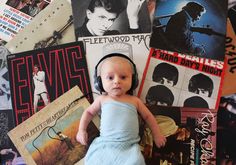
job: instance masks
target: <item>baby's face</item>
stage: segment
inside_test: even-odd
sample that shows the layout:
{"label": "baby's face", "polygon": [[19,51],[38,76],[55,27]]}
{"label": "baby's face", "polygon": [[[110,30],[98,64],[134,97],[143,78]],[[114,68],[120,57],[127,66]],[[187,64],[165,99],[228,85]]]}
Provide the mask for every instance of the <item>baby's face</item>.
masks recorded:
{"label": "baby's face", "polygon": [[128,60],[123,58],[124,57],[113,57],[106,59],[101,65],[101,69],[100,67],[101,73],[101,77],[104,90],[111,96],[120,96],[125,94],[130,90],[132,83],[132,67]]}

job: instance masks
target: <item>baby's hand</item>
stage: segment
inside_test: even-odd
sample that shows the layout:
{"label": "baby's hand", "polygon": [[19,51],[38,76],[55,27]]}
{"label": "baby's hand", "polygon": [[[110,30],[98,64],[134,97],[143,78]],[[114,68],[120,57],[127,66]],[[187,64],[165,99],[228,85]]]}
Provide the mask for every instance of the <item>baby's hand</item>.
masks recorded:
{"label": "baby's hand", "polygon": [[87,145],[88,137],[88,135],[86,131],[79,131],[76,136],[76,140],[83,145]]}
{"label": "baby's hand", "polygon": [[162,135],[157,136],[155,139],[154,137],[154,141],[156,145],[158,148],[163,147],[164,147],[166,142],[166,138]]}

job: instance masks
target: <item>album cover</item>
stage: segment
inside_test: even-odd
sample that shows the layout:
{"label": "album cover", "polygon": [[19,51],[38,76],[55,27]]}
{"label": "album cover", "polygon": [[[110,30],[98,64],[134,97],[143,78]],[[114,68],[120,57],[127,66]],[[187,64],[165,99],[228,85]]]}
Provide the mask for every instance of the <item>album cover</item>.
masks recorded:
{"label": "album cover", "polygon": [[224,74],[224,62],[211,59],[202,58],[194,56],[181,54],[176,52],[172,52],[158,49],[151,48],[150,52],[143,75],[140,87],[138,92],[138,96],[147,104],[152,105],[175,106],[180,107],[191,107],[200,108],[217,109],[219,102],[221,91],[222,82],[222,78]]}
{"label": "album cover", "polygon": [[75,138],[77,133],[80,121],[81,116],[84,110],[90,105],[84,95],[80,90],[78,86],[76,86],[71,89],[62,95],[40,111],[29,118],[11,130],[8,134],[11,139],[16,147],[19,151],[27,164],[33,165],[40,164],[56,164],[54,165],[65,164],[70,165],[74,164],[83,158],[89,146],[92,141],[99,133],[98,128],[99,122],[99,118],[97,115],[88,126],[88,132],[89,136],[88,142],[88,146],[84,146],[77,142]]}
{"label": "album cover", "polygon": [[177,0],[173,1],[169,0],[164,1],[162,0],[157,0],[153,22],[151,39],[150,40],[150,47],[167,50],[175,52],[207,58],[222,61],[224,60],[225,50],[226,21],[227,17],[227,1],[217,0],[210,0],[206,1],[202,0],[194,0],[196,1],[188,0],[187,1]]}
{"label": "album cover", "polygon": [[137,1],[127,0],[107,0],[109,1],[101,0],[103,1],[95,0],[86,0],[88,1],[80,0],[72,0],[71,2],[73,14],[74,21],[75,35],[77,40],[81,37],[103,36],[108,35],[136,34],[143,33],[151,33],[151,23],[147,6],[147,2],[144,0]]}
{"label": "album cover", "polygon": [[233,0],[229,0],[228,5],[229,5],[228,8],[228,17],[232,25],[234,31],[236,34],[236,18],[235,20],[236,16],[236,2]]}
{"label": "album cover", "polygon": [[87,98],[91,103],[93,99],[91,91],[89,76],[83,43],[81,42],[74,42],[51,47],[12,54],[7,56],[7,60],[8,64],[10,85],[12,101],[12,105],[15,117],[16,125],[20,124],[22,122],[37,112],[64,93],[73,87],[78,85],[83,93],[88,95]]}
{"label": "album cover", "polygon": [[34,1],[28,0],[23,1],[17,0],[1,0],[0,5],[0,39],[5,41],[8,42],[16,36],[18,32],[20,32],[25,26],[29,24],[34,17],[43,10],[50,4],[51,0],[32,0]]}
{"label": "album cover", "polygon": [[220,102],[220,103],[217,114],[217,160],[217,164],[234,164],[236,161],[236,145],[235,141],[236,135],[236,93],[225,96],[222,96]]}
{"label": "album cover", "polygon": [[[90,75],[90,82],[94,82],[95,68],[99,60],[103,57],[108,54],[115,53],[120,53],[125,55],[131,59],[134,63],[136,65],[136,69],[139,76],[140,82],[145,66],[145,61],[147,60],[149,52],[149,48],[148,46],[150,38],[150,33],[146,33],[144,34],[137,34],[121,35],[117,36],[117,35],[98,37],[89,37],[81,39],[83,42],[85,46],[87,63]],[[97,70],[97,75],[101,74],[100,73],[100,68],[98,65]],[[94,83],[91,83],[92,90],[95,91]],[[94,95],[95,98],[99,95]]]}
{"label": "album cover", "polygon": [[12,109],[11,98],[10,90],[9,81],[8,71],[6,66],[2,67],[4,68],[0,68],[0,101],[1,99],[0,106],[0,110]]}
{"label": "album cover", "polygon": [[72,11],[70,2],[66,0],[55,0],[50,3],[46,8],[36,15],[28,25],[23,29],[10,41],[6,44],[6,48],[12,53],[16,53],[35,49],[48,47],[62,44],[75,41],[73,21],[72,15]]}
{"label": "album cover", "polygon": [[167,140],[165,146],[161,148],[156,147],[150,132],[150,130],[145,124],[141,132],[141,141],[140,145],[146,161],[146,165],[162,165],[171,164],[175,165],[180,164],[192,165],[201,164],[216,164],[216,133],[217,119],[216,110],[211,109],[199,108],[190,108],[168,107],[163,107],[155,105],[149,106],[148,107],[153,114],[160,128],[161,133],[165,136]]}
{"label": "album cover", "polygon": [[3,110],[0,110],[0,129],[1,127],[0,132],[1,132],[0,135],[0,147],[1,145],[0,149],[9,148],[13,146],[10,139],[9,138],[7,134],[7,132],[9,132],[13,127],[14,129],[14,121],[13,114],[11,109],[7,109]]}
{"label": "album cover", "polygon": [[229,19],[228,18],[227,25],[227,32],[226,43],[225,62],[226,67],[224,79],[222,89],[222,96],[226,96],[232,94],[234,94],[236,91],[236,85],[234,81],[236,78],[236,62],[235,64],[236,58],[234,57],[236,54],[236,48],[235,50],[236,42],[236,35],[232,27],[232,25]]}

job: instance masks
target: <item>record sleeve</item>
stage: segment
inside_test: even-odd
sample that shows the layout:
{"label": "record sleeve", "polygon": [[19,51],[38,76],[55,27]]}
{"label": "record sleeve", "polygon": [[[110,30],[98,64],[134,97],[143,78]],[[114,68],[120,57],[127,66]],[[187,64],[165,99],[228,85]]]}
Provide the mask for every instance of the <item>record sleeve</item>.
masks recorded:
{"label": "record sleeve", "polygon": [[215,60],[202,58],[194,56],[188,55],[157,49],[151,48],[150,52],[143,75],[139,90],[138,95],[146,104],[155,105],[171,106],[186,107],[205,108],[212,109],[217,109],[219,102],[224,72],[224,62]]}
{"label": "record sleeve", "polygon": [[201,108],[189,108],[169,107],[165,107],[153,105],[148,107],[153,114],[160,128],[161,132],[167,139],[165,146],[160,148],[157,148],[154,143],[149,129],[145,125],[143,131],[141,131],[142,135],[140,146],[142,147],[144,156],[147,165],[182,164],[194,165],[199,164],[216,164],[216,138],[217,116],[216,114],[217,110]]}
{"label": "record sleeve", "polygon": [[91,103],[93,99],[90,84],[89,76],[85,54],[84,47],[82,42],[74,42],[51,47],[23,52],[18,53],[7,56],[8,63],[9,75],[13,109],[15,117],[16,125],[20,124],[22,122],[37,112],[50,102],[51,102],[70,89],[75,86],[78,85],[83,93],[88,95],[87,98]]}
{"label": "record sleeve", "polygon": [[[35,165],[38,164],[74,164],[83,158],[87,150],[87,147],[82,145],[75,140],[79,125],[81,116],[83,112],[89,105],[89,103],[77,85],[52,102],[41,111],[35,114],[11,130],[8,134],[16,147],[19,151],[27,164]],[[89,137],[88,142],[88,146],[92,141],[98,134],[99,119],[97,115],[88,126],[88,131]]]}
{"label": "record sleeve", "polygon": [[199,0],[192,1],[190,0],[186,1],[178,0],[174,1],[168,0],[164,1],[160,0],[157,0],[153,22],[151,39],[150,40],[150,47],[167,50],[175,52],[207,58],[222,61],[224,60],[225,50],[225,43],[227,11],[227,1],[217,0],[207,0],[209,1]]}

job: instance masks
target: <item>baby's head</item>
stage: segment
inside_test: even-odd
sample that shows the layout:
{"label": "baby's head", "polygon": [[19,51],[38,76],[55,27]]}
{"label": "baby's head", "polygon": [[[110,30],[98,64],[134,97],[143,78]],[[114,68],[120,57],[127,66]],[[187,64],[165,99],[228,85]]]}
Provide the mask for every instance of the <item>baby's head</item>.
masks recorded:
{"label": "baby's head", "polygon": [[[137,87],[138,83],[138,78],[135,64],[126,56],[122,54],[114,53],[105,56],[99,61],[95,68],[95,73],[94,77],[95,81],[95,87],[98,91],[103,92],[107,92],[107,93],[112,95],[119,96],[127,93],[131,94],[133,90]],[[99,68],[99,73],[97,70],[98,66]]]}

